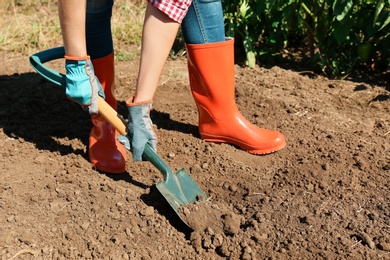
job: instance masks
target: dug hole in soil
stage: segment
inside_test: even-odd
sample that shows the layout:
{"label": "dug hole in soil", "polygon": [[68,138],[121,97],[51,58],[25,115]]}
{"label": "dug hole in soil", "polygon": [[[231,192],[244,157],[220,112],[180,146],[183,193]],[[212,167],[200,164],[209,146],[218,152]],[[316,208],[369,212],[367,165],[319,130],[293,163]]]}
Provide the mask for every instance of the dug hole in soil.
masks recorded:
{"label": "dug hole in soil", "polygon": [[[390,259],[390,194],[389,190],[390,164],[390,94],[386,86],[362,82],[330,80],[321,76],[288,70],[277,67],[252,69],[236,66],[236,101],[241,112],[252,124],[281,131],[286,136],[287,146],[279,152],[264,156],[251,155],[229,144],[212,144],[200,139],[197,127],[197,110],[190,92],[185,56],[167,62],[155,97],[151,116],[159,139],[158,153],[174,171],[184,168],[207,195],[210,212],[201,213],[194,232],[182,222],[153,185],[163,178],[162,174],[148,162],[134,163],[129,151],[125,173],[121,175],[104,174],[92,168],[88,160],[88,139],[91,123],[88,115],[77,105],[66,99],[63,89],[45,80],[30,68],[27,56],[13,53],[2,53],[0,72],[0,259],[304,259]],[[134,91],[138,69],[138,61],[116,62],[116,93],[120,114],[127,118],[126,100]],[[63,62],[50,64],[56,70],[62,70]]]}

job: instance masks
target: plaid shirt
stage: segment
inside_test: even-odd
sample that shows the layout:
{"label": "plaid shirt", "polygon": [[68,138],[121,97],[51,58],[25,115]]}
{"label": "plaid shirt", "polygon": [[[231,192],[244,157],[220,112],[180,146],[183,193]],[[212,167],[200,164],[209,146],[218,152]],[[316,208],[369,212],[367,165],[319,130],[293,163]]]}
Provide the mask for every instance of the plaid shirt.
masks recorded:
{"label": "plaid shirt", "polygon": [[148,2],[164,13],[168,15],[170,18],[179,23],[181,23],[185,16],[190,5],[192,1],[193,0],[147,0],[147,2]]}

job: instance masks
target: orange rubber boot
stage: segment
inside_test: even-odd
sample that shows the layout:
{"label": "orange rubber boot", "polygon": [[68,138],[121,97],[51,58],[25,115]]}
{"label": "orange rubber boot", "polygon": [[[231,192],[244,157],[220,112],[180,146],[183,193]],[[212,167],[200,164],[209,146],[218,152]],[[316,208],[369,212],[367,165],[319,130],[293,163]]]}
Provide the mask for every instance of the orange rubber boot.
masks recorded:
{"label": "orange rubber boot", "polygon": [[[95,166],[97,170],[109,173],[121,173],[125,172],[126,156],[126,151],[123,145],[119,143],[116,139],[120,134],[102,117],[97,115],[91,117],[93,127],[90,133],[89,142],[89,158],[91,163]],[[102,58],[94,59],[92,61],[94,67],[94,71],[102,86],[105,94],[105,99],[108,104],[116,110],[117,110],[117,104],[113,93],[114,87],[114,54],[112,53]]]}
{"label": "orange rubber boot", "polygon": [[219,143],[225,142],[235,145],[248,152],[254,154],[268,154],[282,149],[286,144],[284,136],[279,132],[260,128],[252,124],[243,117],[239,111],[235,102],[234,54],[234,40],[227,40],[223,42],[200,44],[187,44],[187,52],[188,66],[191,90],[197,106],[198,110],[199,132],[202,139],[207,141]]}

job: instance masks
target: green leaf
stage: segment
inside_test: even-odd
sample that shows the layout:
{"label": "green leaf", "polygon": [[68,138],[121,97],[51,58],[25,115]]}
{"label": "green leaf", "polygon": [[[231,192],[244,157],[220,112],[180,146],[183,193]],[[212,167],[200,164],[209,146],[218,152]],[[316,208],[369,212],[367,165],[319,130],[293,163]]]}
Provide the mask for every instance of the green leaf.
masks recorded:
{"label": "green leaf", "polygon": [[382,25],[378,30],[379,31],[383,29],[385,27],[390,23],[390,16],[388,12],[388,15],[386,19]]}
{"label": "green leaf", "polygon": [[247,0],[244,0],[240,7],[240,13],[241,17],[246,18],[246,14],[247,12],[250,8],[250,7],[246,1]]}
{"label": "green leaf", "polygon": [[253,49],[253,43],[251,38],[249,34],[247,33],[244,40],[244,46],[246,54],[248,65],[250,68],[254,68],[256,63],[256,57],[255,53]]}
{"label": "green leaf", "polygon": [[333,4],[333,11],[335,16],[338,21],[340,21],[344,20],[344,19],[351,9],[353,5],[353,0],[335,0]]}
{"label": "green leaf", "polygon": [[303,9],[304,9],[307,14],[308,14],[312,17],[314,17],[314,15],[310,10],[305,4],[303,1],[301,5]]}
{"label": "green leaf", "polygon": [[384,0],[383,0],[379,2],[376,7],[375,18],[374,17],[373,27],[377,26],[381,27],[377,30],[379,31],[383,29],[385,27],[390,23],[390,12],[387,10],[382,8],[385,6]]}
{"label": "green leaf", "polygon": [[226,36],[234,38],[235,31],[235,27],[233,22],[231,20],[228,26],[228,29],[226,31]]}
{"label": "green leaf", "polygon": [[376,9],[373,23],[375,27],[375,23],[376,23],[381,12],[384,6],[385,5],[384,0],[379,0],[376,6]]}
{"label": "green leaf", "polygon": [[248,65],[250,68],[254,68],[256,63],[256,59],[255,54],[254,52],[248,52],[246,56],[247,56]]}
{"label": "green leaf", "polygon": [[343,25],[339,24],[337,25],[332,33],[336,40],[339,45],[341,45],[344,43],[351,31],[353,24],[352,22],[348,22]]}

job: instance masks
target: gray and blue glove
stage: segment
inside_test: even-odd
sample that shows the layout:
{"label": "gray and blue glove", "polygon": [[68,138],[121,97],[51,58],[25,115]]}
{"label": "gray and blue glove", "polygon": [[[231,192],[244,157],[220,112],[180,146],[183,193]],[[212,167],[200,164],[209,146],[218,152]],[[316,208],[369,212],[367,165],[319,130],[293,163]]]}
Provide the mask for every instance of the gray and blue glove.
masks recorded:
{"label": "gray and blue glove", "polygon": [[156,152],[157,150],[157,137],[153,129],[153,124],[150,118],[150,112],[152,108],[152,100],[148,101],[133,103],[134,98],[127,100],[126,104],[128,108],[129,113],[128,124],[128,131],[126,136],[119,136],[118,141],[122,143],[127,149],[131,150],[133,157],[133,161],[143,161],[142,155],[146,144],[149,144],[152,149]]}
{"label": "gray and blue glove", "polygon": [[77,57],[65,56],[66,64],[65,62],[66,76],[66,94],[68,98],[77,103],[81,105],[84,110],[89,112],[92,115],[98,114],[98,94],[105,99],[104,92],[102,86],[97,78],[94,73],[94,69],[91,61],[89,56],[81,57]]}

